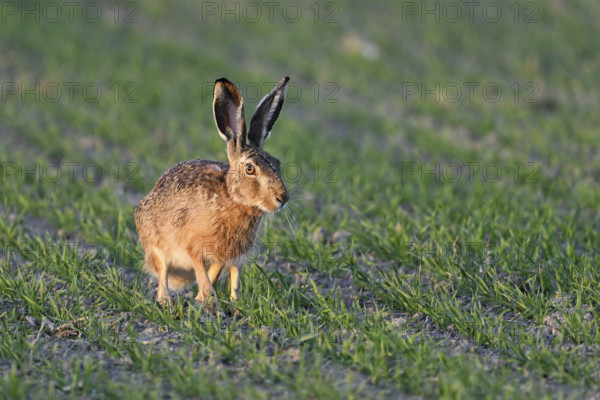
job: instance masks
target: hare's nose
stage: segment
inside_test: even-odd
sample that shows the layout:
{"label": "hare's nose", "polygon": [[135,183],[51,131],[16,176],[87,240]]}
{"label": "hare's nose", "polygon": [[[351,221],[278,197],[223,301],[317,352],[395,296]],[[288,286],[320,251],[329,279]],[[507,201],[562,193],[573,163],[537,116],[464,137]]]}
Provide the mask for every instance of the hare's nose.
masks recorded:
{"label": "hare's nose", "polygon": [[282,206],[285,205],[289,199],[289,195],[287,191],[285,191],[279,195],[276,196],[276,199],[279,204],[280,207],[284,207]]}

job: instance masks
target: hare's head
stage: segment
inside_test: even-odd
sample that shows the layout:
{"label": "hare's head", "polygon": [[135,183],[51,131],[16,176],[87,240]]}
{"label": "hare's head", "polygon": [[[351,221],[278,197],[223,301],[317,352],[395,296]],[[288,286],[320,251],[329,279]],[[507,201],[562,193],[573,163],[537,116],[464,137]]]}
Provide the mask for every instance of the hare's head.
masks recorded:
{"label": "hare's head", "polygon": [[288,200],[289,194],[282,178],[279,160],[262,150],[265,139],[269,137],[270,133],[283,105],[289,78],[285,77],[276,86],[273,91],[263,98],[259,104],[251,120],[248,133],[245,124],[242,96],[233,84],[224,78],[215,81],[213,106],[215,119],[220,135],[227,143],[227,151],[230,167],[227,177],[228,192],[235,202],[247,206],[256,207],[265,212],[273,212],[282,208]]}

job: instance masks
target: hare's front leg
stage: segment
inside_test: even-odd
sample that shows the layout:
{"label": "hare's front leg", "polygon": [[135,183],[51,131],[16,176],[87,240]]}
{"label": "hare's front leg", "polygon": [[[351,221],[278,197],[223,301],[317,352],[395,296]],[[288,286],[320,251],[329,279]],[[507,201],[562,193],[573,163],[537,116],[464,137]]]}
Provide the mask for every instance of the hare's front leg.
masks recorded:
{"label": "hare's front leg", "polygon": [[234,301],[238,299],[239,277],[239,271],[237,267],[238,266],[232,265],[230,266],[229,275],[229,280],[231,293],[231,297]]}
{"label": "hare's front leg", "polygon": [[[239,278],[239,271],[236,265],[231,265],[229,271],[229,280],[231,291],[231,295],[232,299],[237,300],[238,296]],[[214,286],[220,275],[225,265],[218,263],[212,263],[208,271],[208,277],[212,286]]]}
{"label": "hare's front leg", "polygon": [[213,288],[221,273],[224,266],[223,264],[219,263],[212,263],[208,271],[208,277]]}
{"label": "hare's front leg", "polygon": [[194,269],[197,281],[198,287],[198,293],[195,299],[199,302],[204,302],[207,298],[213,294],[213,288],[209,279],[207,271],[203,262],[199,261],[194,262]]}

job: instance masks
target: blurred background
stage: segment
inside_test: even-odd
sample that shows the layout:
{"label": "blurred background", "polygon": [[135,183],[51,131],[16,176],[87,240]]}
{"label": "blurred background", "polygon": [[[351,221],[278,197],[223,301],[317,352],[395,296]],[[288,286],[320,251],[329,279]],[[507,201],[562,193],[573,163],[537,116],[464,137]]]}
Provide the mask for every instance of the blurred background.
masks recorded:
{"label": "blurred background", "polygon": [[[572,397],[598,391],[600,194],[599,28],[600,2],[591,0],[505,1],[190,1],[0,1],[0,239],[15,259],[0,257],[0,331],[0,392],[17,399],[32,388],[45,397],[47,385],[75,395],[125,398],[182,396],[187,397],[281,397],[282,392],[315,398],[409,393],[424,397],[526,398],[535,394]],[[226,160],[225,147],[212,118],[213,81],[224,76],[236,84],[245,98],[246,118],[282,76],[291,76],[287,99],[265,149],[279,159],[293,199],[285,210],[267,219],[262,235],[266,257],[249,261],[242,274],[241,320],[209,316],[178,298],[173,315],[152,302],[154,286],[142,272],[142,257],[133,220],[133,209],[165,170],[179,161],[197,158]],[[89,248],[70,252],[66,243]]]}

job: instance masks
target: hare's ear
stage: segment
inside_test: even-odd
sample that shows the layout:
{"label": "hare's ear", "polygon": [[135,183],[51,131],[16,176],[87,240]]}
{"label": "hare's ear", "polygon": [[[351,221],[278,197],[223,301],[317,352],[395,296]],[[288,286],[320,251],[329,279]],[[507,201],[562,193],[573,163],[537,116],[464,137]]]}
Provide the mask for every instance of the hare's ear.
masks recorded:
{"label": "hare's ear", "polygon": [[283,105],[289,80],[289,77],[284,77],[267,96],[264,97],[259,104],[251,120],[248,136],[248,140],[251,145],[262,148],[264,142],[269,136],[274,124],[278,117]]}
{"label": "hare's ear", "polygon": [[215,120],[221,137],[228,142],[232,142],[238,147],[244,147],[246,138],[246,127],[244,118],[243,99],[241,95],[234,85],[224,77],[215,81],[213,108]]}

